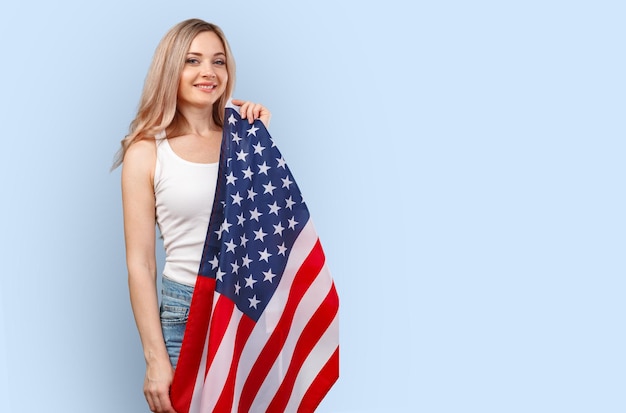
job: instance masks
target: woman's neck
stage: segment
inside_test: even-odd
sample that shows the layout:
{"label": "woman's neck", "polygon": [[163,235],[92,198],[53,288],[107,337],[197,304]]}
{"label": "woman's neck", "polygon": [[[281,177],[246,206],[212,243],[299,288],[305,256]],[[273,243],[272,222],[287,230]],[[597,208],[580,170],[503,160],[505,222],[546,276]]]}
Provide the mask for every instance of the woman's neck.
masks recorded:
{"label": "woman's neck", "polygon": [[208,136],[216,131],[220,131],[222,129],[216,125],[213,119],[212,108],[201,108],[185,106],[179,106],[177,109],[184,118],[186,122],[185,132],[189,134],[193,134],[201,136]]}

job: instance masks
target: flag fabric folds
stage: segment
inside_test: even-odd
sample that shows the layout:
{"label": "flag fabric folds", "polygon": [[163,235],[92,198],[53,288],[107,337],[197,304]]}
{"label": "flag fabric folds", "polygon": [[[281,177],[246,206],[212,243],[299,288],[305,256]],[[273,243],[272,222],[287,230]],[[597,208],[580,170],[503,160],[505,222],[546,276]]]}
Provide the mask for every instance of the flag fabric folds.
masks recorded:
{"label": "flag fabric folds", "polygon": [[320,242],[301,194],[288,167],[263,124],[258,120],[251,124],[240,117],[236,107],[229,104],[226,111],[216,195],[180,355],[171,389],[172,404],[178,413],[313,412],[338,378],[339,370],[338,320],[339,300]]}

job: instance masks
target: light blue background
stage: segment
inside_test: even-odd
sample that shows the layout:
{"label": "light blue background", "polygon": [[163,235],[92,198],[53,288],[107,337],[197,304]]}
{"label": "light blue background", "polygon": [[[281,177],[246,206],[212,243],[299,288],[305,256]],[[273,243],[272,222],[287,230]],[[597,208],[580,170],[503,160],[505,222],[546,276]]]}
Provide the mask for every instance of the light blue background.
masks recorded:
{"label": "light blue background", "polygon": [[341,377],[318,411],[323,413],[390,412],[626,412],[625,266],[624,125],[626,87],[624,49],[626,10],[620,1],[281,1],[91,1],[9,1],[0,6],[0,114],[2,122],[2,269],[0,275],[0,409],[4,412],[147,412],[142,390],[144,365],[127,295],[118,170],[109,173],[113,155],[132,118],[153,51],[163,34],[178,21],[196,16],[220,24],[229,38],[239,67],[236,97],[262,102],[273,111],[271,130],[308,201],[341,297]]}

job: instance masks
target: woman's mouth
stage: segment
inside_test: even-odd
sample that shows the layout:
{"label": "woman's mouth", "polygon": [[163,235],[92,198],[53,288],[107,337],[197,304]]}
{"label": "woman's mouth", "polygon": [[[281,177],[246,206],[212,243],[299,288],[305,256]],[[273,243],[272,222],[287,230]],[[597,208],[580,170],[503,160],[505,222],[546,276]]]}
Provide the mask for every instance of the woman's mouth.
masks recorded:
{"label": "woman's mouth", "polygon": [[215,84],[197,84],[193,86],[204,91],[212,91],[218,86]]}

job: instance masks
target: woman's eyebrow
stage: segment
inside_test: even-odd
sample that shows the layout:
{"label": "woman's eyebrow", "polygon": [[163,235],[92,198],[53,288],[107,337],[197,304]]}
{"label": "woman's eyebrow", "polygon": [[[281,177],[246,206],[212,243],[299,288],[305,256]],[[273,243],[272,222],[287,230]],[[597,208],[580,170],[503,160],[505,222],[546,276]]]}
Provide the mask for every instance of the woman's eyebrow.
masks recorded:
{"label": "woman's eyebrow", "polygon": [[[199,52],[193,52],[191,51],[186,54],[188,55],[199,56],[203,56],[203,54]],[[223,52],[216,52],[218,53],[214,53],[213,56],[225,56],[225,53]]]}

